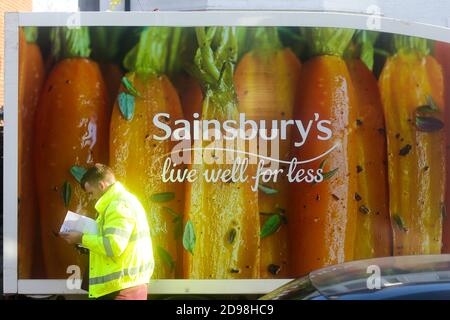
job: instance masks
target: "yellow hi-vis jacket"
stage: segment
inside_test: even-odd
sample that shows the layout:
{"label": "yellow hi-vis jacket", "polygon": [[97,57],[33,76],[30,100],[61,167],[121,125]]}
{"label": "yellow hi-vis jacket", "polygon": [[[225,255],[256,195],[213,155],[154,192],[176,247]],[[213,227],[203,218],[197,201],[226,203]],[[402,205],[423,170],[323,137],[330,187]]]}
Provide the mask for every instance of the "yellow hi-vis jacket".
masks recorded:
{"label": "yellow hi-vis jacket", "polygon": [[154,270],[154,262],[152,246],[148,224],[145,211],[137,198],[127,191],[120,183],[116,181],[96,203],[95,208],[98,212],[97,220],[99,231],[97,235],[86,234],[82,235],[82,245],[90,250],[89,277],[89,297],[96,298],[112,292],[139,285],[148,283]]}

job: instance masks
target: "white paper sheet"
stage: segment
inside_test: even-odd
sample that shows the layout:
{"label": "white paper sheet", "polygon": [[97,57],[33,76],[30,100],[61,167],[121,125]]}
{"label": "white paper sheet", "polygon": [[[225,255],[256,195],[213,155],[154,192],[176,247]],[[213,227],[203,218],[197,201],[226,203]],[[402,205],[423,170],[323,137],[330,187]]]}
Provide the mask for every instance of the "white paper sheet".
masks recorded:
{"label": "white paper sheet", "polygon": [[69,210],[66,215],[65,219],[61,227],[60,232],[62,233],[71,231],[75,231],[80,232],[86,234],[98,234],[98,227],[96,221],[90,218],[76,213]]}

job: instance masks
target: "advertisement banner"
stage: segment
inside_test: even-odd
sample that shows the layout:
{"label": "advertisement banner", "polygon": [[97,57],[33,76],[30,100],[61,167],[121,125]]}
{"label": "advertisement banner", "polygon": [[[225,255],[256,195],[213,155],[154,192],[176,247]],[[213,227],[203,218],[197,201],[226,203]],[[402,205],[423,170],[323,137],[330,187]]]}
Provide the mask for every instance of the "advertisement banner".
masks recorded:
{"label": "advertisement banner", "polygon": [[[68,211],[98,220],[100,236],[109,241],[110,234],[102,228],[95,196],[87,191],[82,179],[88,169],[99,163],[110,167],[119,183],[139,200],[145,210],[151,241],[148,251],[155,258],[152,279],[282,279],[295,278],[321,268],[349,261],[380,257],[450,253],[450,218],[447,213],[449,156],[450,44],[413,36],[355,29],[329,27],[131,26],[29,27],[19,30],[18,259],[19,279],[67,279],[70,266],[78,266],[82,274],[88,271],[88,253],[85,248],[66,243],[59,232]],[[137,241],[129,231],[124,237],[127,242]],[[122,254],[118,248],[111,259]]]}

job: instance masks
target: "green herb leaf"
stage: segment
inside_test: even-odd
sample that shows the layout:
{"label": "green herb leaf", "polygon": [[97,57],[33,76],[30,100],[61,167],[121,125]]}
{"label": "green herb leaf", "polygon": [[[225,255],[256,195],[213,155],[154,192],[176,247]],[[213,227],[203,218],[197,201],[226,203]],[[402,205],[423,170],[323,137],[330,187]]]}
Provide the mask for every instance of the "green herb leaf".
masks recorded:
{"label": "green herb leaf", "polygon": [[172,217],[173,218],[172,221],[174,224],[174,236],[175,240],[178,239],[182,232],[182,218],[181,214],[176,213],[174,210],[168,207],[163,207],[163,209],[167,211]]}
{"label": "green herb leaf", "polygon": [[[167,211],[174,219],[178,217],[179,216],[181,216],[177,213],[172,209],[168,207],[165,207],[164,205],[163,209]],[[156,195],[158,195],[157,193]]]}
{"label": "green herb leaf", "polygon": [[80,183],[83,176],[86,172],[87,171],[84,167],[78,166],[72,166],[70,169],[70,171],[74,178]]}
{"label": "green herb leaf", "polygon": [[122,114],[127,121],[129,121],[133,118],[135,106],[134,96],[126,93],[125,92],[121,92],[118,97],[118,101],[120,110]]}
{"label": "green herb leaf", "polygon": [[231,244],[234,242],[236,236],[236,232],[237,233],[235,228],[232,228],[229,232],[227,237],[227,241],[230,245]]}
{"label": "green herb leaf", "polygon": [[158,254],[161,260],[170,268],[170,272],[174,271],[175,263],[172,257],[169,252],[168,252],[163,248],[160,246],[158,246],[157,249]]}
{"label": "green herb leaf", "polygon": [[264,185],[260,184],[258,185],[258,189],[266,194],[268,194],[269,195],[278,193],[278,190],[274,189]]}
{"label": "green herb leaf", "polygon": [[193,224],[191,220],[188,220],[185,226],[183,237],[183,247],[189,252],[193,255],[193,251],[195,246],[196,239],[195,232]]}
{"label": "green herb leaf", "polygon": [[[335,175],[338,170],[338,168],[336,168],[328,172],[322,174],[323,178],[323,182],[324,181],[331,178],[331,177]],[[328,160],[329,159],[325,159],[320,163],[319,168],[320,169],[324,170],[323,169],[325,165]]]}
{"label": "green herb leaf", "polygon": [[62,188],[62,195],[65,207],[67,208],[69,206],[72,194],[72,190],[71,186],[69,182],[65,181]]}
{"label": "green herb leaf", "polygon": [[[428,132],[434,132],[439,130],[444,127],[444,123],[440,120],[436,118],[428,116],[416,116],[416,126],[419,131]],[[439,112],[440,110],[438,106],[433,99],[431,95],[427,95],[427,105],[419,106],[415,111],[422,113],[428,113]]]}
{"label": "green herb leaf", "polygon": [[431,109],[435,111],[440,111],[439,107],[437,105],[430,94],[429,96],[428,94],[427,99],[428,103]]}
{"label": "green herb leaf", "polygon": [[131,83],[125,75],[123,78],[122,76],[122,83],[129,93],[134,96],[141,97],[141,95],[137,90]]}
{"label": "green herb leaf", "polygon": [[326,164],[326,163],[328,159],[324,159],[321,163],[320,162],[319,169],[323,169],[325,164]]}
{"label": "green herb leaf", "polygon": [[269,218],[267,219],[262,228],[260,234],[260,238],[264,238],[276,232],[279,228],[281,224],[282,220],[280,215],[278,214],[274,214]]}
{"label": "green herb leaf", "polygon": [[423,106],[419,106],[416,110],[417,112],[426,113],[436,112],[438,110],[434,110],[430,105],[421,105]]}
{"label": "green herb leaf", "polygon": [[400,215],[396,214],[393,217],[394,222],[395,222],[399,229],[403,231],[407,231],[407,228],[406,228],[404,223],[403,220]]}
{"label": "green herb leaf", "polygon": [[416,116],[416,126],[419,131],[428,132],[433,132],[438,131],[444,127],[444,123],[440,120],[436,118],[432,117],[428,117]]}
{"label": "green herb leaf", "polygon": [[151,194],[150,201],[159,203],[163,202],[167,202],[173,200],[175,197],[175,193],[173,192],[165,192],[161,193]]}
{"label": "green herb leaf", "polygon": [[339,168],[336,168],[328,172],[322,174],[323,178],[323,181],[327,180],[328,179],[329,179],[335,175]]}
{"label": "green herb leaf", "polygon": [[420,106],[415,110],[418,112],[424,113],[439,112],[440,110],[436,103],[434,101],[431,95],[428,95],[427,98],[427,104],[425,105]]}

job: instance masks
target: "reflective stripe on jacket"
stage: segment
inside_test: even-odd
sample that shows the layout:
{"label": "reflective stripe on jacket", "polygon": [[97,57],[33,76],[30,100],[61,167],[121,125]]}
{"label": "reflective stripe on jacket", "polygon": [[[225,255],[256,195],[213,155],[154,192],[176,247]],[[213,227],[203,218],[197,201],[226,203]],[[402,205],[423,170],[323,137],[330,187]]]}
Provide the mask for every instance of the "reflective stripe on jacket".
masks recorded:
{"label": "reflective stripe on jacket", "polygon": [[102,296],[112,292],[142,284],[148,283],[154,270],[154,263],[151,239],[145,211],[137,198],[127,191],[120,183],[116,181],[97,202],[95,207],[98,212],[97,222],[99,229],[99,235],[84,234],[82,238],[82,245],[90,250],[89,281],[89,296],[94,298]]}

